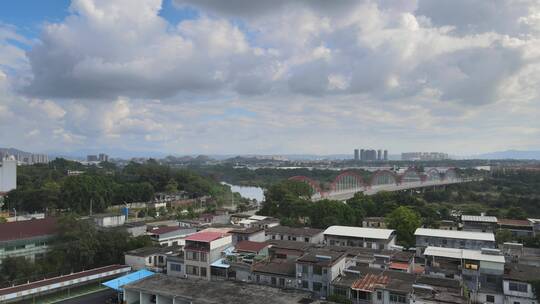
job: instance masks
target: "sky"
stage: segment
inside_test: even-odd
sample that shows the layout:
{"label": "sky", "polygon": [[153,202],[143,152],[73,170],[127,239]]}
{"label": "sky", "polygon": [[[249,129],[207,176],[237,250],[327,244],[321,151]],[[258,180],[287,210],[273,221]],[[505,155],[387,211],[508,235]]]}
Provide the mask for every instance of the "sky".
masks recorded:
{"label": "sky", "polygon": [[354,148],[388,149],[390,154],[409,151],[439,151],[457,155],[466,155],[505,150],[540,150],[540,2],[536,0],[339,0],[258,1],[254,0],[20,0],[0,2],[0,146],[17,148],[32,152],[61,153],[84,150],[131,151],[135,154],[158,152],[175,155],[194,154],[324,154],[351,153]]}

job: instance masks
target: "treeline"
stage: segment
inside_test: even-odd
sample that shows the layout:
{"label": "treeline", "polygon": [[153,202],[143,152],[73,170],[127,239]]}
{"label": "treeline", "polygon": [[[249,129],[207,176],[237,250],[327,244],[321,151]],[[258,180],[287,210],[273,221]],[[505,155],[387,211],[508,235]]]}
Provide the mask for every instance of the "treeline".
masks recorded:
{"label": "treeline", "polygon": [[23,257],[9,257],[3,260],[0,266],[0,288],[57,276],[113,264],[124,264],[124,252],[138,248],[153,245],[148,236],[132,237],[126,232],[121,230],[97,230],[93,224],[88,221],[80,220],[71,215],[58,219],[58,236],[50,243],[51,249],[44,257],[33,262],[27,260]]}
{"label": "treeline", "polygon": [[[143,202],[151,200],[156,192],[165,192],[185,191],[192,197],[207,195],[219,197],[229,193],[229,188],[220,184],[209,177],[204,177],[191,171],[183,169],[174,169],[151,160],[144,164],[131,163],[123,168],[117,168],[113,163],[102,163],[98,166],[84,166],[79,163],[62,159],[57,159],[47,164],[41,164],[18,167],[17,182],[17,189],[9,192],[5,204],[6,209],[31,212],[60,210],[81,213],[87,213],[92,205],[93,212],[100,212],[112,205],[128,202]],[[78,175],[68,176],[68,171],[79,171],[84,173]]]}

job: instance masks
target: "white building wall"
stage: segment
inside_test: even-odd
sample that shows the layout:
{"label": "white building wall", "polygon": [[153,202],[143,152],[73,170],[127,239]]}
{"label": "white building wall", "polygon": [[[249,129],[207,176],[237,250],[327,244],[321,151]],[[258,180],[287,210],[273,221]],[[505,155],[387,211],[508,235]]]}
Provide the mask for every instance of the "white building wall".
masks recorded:
{"label": "white building wall", "polygon": [[132,255],[127,255],[126,253],[125,258],[125,264],[132,267],[132,269],[137,270],[139,270],[145,268],[151,264],[151,263],[148,262],[147,257],[143,257]]}
{"label": "white building wall", "polygon": [[4,158],[1,163],[0,170],[0,192],[7,192],[16,189],[17,161],[11,158]]}

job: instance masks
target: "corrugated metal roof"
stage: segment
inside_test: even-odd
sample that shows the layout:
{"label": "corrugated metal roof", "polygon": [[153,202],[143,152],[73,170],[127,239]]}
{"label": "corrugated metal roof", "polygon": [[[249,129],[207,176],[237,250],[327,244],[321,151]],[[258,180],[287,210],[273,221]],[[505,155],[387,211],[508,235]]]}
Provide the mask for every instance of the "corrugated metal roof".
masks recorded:
{"label": "corrugated metal roof", "polygon": [[113,289],[117,291],[123,291],[122,286],[128,284],[138,281],[142,279],[150,276],[155,275],[155,273],[145,269],[140,270],[118,278],[102,283],[102,285],[106,286]]}
{"label": "corrugated metal roof", "polygon": [[473,240],[490,241],[495,241],[495,237],[493,233],[476,232],[468,231],[444,230],[440,229],[418,228],[415,232],[415,236],[419,236],[438,237],[442,238],[463,239]]}
{"label": "corrugated metal roof", "polygon": [[480,222],[493,223],[497,223],[497,218],[494,216],[485,216],[467,215],[462,215],[461,218],[462,221]]}
{"label": "corrugated metal roof", "polygon": [[335,235],[340,236],[361,238],[378,239],[389,239],[394,231],[389,229],[365,228],[361,227],[339,226],[331,226],[324,231],[324,235]]}
{"label": "corrugated metal roof", "polygon": [[463,259],[483,261],[501,263],[505,264],[505,259],[503,255],[497,255],[485,254],[478,250],[459,249],[453,248],[431,247],[427,247],[424,252],[424,255],[429,256],[434,256],[458,259]]}

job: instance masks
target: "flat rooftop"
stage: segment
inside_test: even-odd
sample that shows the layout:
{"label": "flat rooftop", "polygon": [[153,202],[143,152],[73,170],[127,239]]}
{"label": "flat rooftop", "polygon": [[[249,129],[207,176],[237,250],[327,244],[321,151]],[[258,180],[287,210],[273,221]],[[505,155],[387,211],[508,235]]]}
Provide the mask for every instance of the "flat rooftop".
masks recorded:
{"label": "flat rooftop", "polygon": [[390,238],[394,231],[390,229],[365,228],[361,227],[343,226],[331,226],[324,231],[324,235],[328,235],[348,237],[356,238],[377,239],[382,239],[386,240]]}
{"label": "flat rooftop", "polygon": [[459,239],[463,239],[484,241],[488,241],[495,242],[495,237],[493,233],[476,232],[468,231],[444,230],[440,229],[418,228],[415,232],[415,236],[437,237],[442,238]]}
{"label": "flat rooftop", "polygon": [[284,226],[278,225],[280,226],[277,226],[266,229],[266,232],[270,234],[284,234],[294,236],[308,236],[310,237],[318,235],[322,233],[324,231],[321,229],[319,229],[307,227],[294,227]]}
{"label": "flat rooftop", "polygon": [[189,241],[206,242],[208,243],[219,239],[223,237],[226,233],[211,231],[202,231],[197,233],[196,233],[189,236],[184,240]]}
{"label": "flat rooftop", "polygon": [[427,247],[424,252],[424,256],[432,256],[449,258],[454,259],[462,259],[483,261],[499,263],[505,263],[505,257],[502,255],[487,254],[479,250],[457,249],[453,248],[431,247]]}
{"label": "flat rooftop", "polygon": [[493,223],[497,223],[497,217],[493,216],[486,216],[466,215],[462,215],[461,218],[462,221],[475,222]]}
{"label": "flat rooftop", "polygon": [[0,224],[0,242],[31,238],[38,237],[48,236],[56,234],[57,230],[57,223],[55,218],[51,217],[49,217],[42,219],[33,219],[24,221],[10,222]]}
{"label": "flat rooftop", "polygon": [[195,304],[220,304],[224,303],[247,304],[257,303],[260,304],[273,304],[322,303],[315,300],[310,300],[310,293],[296,290],[284,290],[266,286],[250,284],[240,282],[191,280],[177,278],[159,274],[158,274],[124,286],[125,290],[141,291],[150,294],[157,294],[168,297],[184,298]]}

